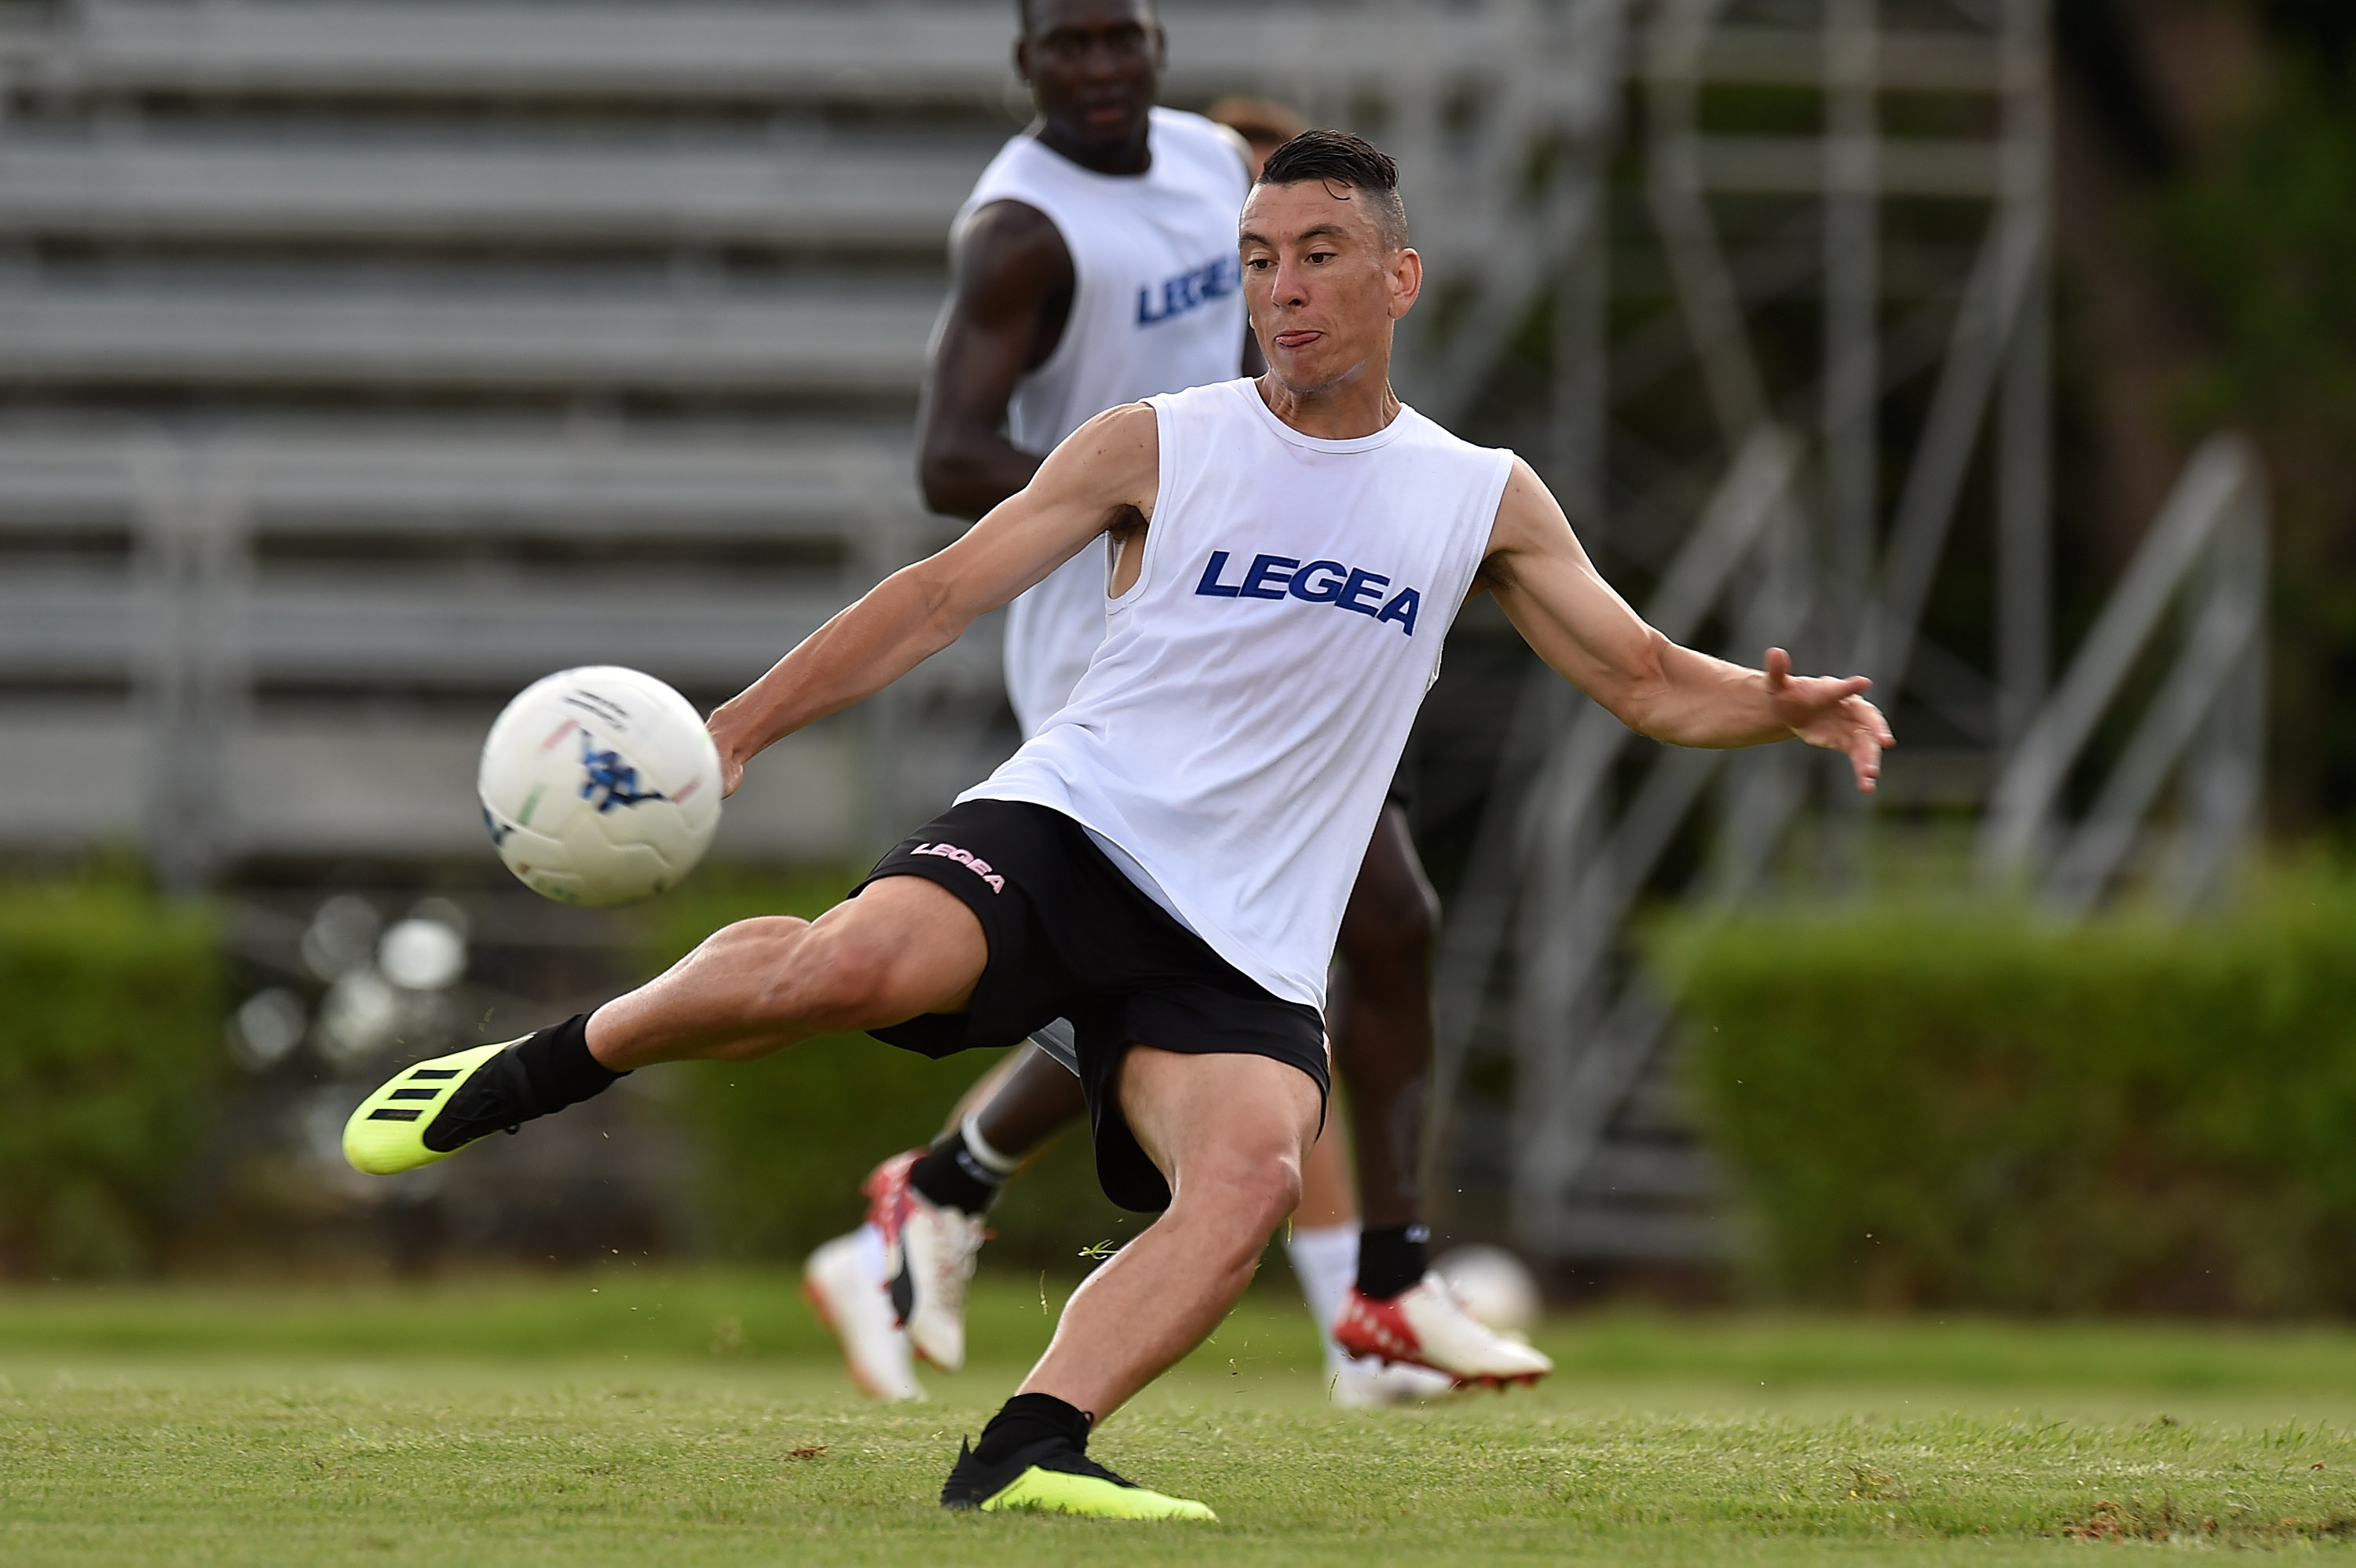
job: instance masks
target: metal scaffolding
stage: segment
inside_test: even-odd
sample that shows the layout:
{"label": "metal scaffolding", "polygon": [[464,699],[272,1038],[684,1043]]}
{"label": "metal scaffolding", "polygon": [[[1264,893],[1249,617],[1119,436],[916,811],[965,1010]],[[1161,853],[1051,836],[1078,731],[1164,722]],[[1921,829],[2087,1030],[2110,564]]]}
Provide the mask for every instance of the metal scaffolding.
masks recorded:
{"label": "metal scaffolding", "polygon": [[[1641,108],[1617,231],[1564,285],[1588,324],[1558,326],[1558,343],[1594,342],[1591,362],[1557,364],[1563,453],[1602,452],[1611,489],[1586,528],[1601,553],[1655,584],[1645,613],[1665,631],[1752,663],[1770,642],[1789,645],[1807,667],[1868,673],[1906,739],[1872,807],[1848,790],[1845,768],[1789,747],[1729,757],[1653,746],[1534,674],[1500,754],[1490,802],[1445,933],[1437,1115],[1462,1152],[1505,1144],[1510,1227],[1526,1249],[1551,1259],[1692,1260],[1725,1252],[1715,1175],[1688,1133],[1667,1064],[1671,1016],[1629,951],[1628,915],[1645,898],[1720,908],[1783,883],[1839,889],[1856,879],[1868,812],[1986,811],[1981,862],[1999,877],[2036,857],[2045,900],[2075,913],[2115,885],[2175,769],[2184,786],[2168,889],[2185,901],[2213,892],[2254,816],[2258,767],[2264,529],[2261,485],[2242,446],[2205,450],[2060,689],[2051,695],[2051,104],[2045,1],[1665,0],[1631,16],[1632,101]],[[2184,648],[2135,738],[2116,759],[2091,757],[2087,741],[2169,604],[2189,593]],[[1480,1056],[1510,1061],[1511,1104],[1481,1105],[1462,1086]],[[2108,769],[2089,817],[2074,830],[2057,826],[2066,785]],[[1664,279],[1667,307],[1645,315],[1647,274]]]}
{"label": "metal scaffolding", "polygon": [[[947,534],[916,496],[909,436],[952,213],[998,144],[1029,112],[1007,60],[1014,17],[1003,2],[644,5],[606,0],[91,0],[0,16],[0,737],[21,763],[0,785],[0,847],[139,842],[182,885],[256,862],[481,857],[471,755],[499,699],[565,663],[627,661],[708,701],[734,689],[877,576]],[[1421,406],[1453,421],[1583,241],[1619,91],[1621,0],[1384,0],[1368,5],[1172,5],[1169,95],[1182,104],[1257,91],[1376,133],[1403,162],[1435,296],[1403,342],[1402,380]],[[795,737],[731,804],[723,853],[820,859],[870,854],[1002,755],[994,652],[986,629],[860,718]]]}

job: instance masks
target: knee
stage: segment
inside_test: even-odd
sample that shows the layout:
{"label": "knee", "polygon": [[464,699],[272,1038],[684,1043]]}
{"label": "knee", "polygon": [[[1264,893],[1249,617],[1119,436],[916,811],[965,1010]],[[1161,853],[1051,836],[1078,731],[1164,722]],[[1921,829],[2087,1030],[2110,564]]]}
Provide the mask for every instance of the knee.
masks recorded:
{"label": "knee", "polygon": [[1173,1190],[1173,1208],[1211,1222],[1229,1236],[1238,1258],[1247,1264],[1256,1257],[1270,1233],[1299,1206],[1302,1187],[1301,1159],[1298,1149],[1275,1148],[1227,1151],[1191,1170],[1182,1170]]}

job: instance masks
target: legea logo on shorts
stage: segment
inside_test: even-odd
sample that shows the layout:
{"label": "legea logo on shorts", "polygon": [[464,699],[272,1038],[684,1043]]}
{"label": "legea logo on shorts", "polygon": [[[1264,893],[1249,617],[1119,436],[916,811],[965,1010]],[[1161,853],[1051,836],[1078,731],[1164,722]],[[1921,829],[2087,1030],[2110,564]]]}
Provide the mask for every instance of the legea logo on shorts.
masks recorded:
{"label": "legea logo on shorts", "polygon": [[986,882],[994,892],[1003,892],[1004,877],[992,871],[989,862],[976,857],[967,850],[946,843],[925,843],[918,846],[910,853],[940,857],[965,865]]}

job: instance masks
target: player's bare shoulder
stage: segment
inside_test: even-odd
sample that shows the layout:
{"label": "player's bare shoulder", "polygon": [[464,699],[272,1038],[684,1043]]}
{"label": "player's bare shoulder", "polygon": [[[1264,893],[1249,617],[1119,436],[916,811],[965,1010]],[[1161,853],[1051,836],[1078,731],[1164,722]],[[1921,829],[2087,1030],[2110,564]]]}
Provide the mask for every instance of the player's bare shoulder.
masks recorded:
{"label": "player's bare shoulder", "polygon": [[1104,507],[1108,512],[1132,512],[1117,522],[1141,523],[1151,517],[1160,485],[1160,441],[1158,414],[1151,403],[1134,402],[1118,405],[1089,418],[1063,441],[1044,463],[1033,488],[1044,485],[1058,496]]}
{"label": "player's bare shoulder", "polygon": [[979,207],[960,220],[951,238],[952,261],[960,289],[970,290],[1013,285],[1036,293],[1043,288],[1071,287],[1074,268],[1069,249],[1055,221],[1037,208],[1013,198],[1000,198]]}
{"label": "player's bare shoulder", "polygon": [[1513,587],[1532,557],[1568,550],[1583,554],[1560,504],[1525,458],[1515,454],[1480,568],[1474,578],[1474,592]]}

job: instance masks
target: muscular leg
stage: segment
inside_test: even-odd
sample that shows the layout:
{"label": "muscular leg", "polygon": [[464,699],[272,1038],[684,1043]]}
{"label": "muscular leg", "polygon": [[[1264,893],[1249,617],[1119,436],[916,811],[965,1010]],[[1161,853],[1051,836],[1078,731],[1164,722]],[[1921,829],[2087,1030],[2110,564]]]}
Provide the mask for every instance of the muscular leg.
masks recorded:
{"label": "muscular leg", "polygon": [[1315,1083],[1298,1069],[1258,1055],[1183,1055],[1135,1045],[1123,1064],[1119,1089],[1123,1113],[1142,1147],[1170,1182],[1173,1196],[1170,1210],[1089,1277],[1066,1305],[1050,1346],[1020,1391],[1051,1395],[1101,1420],[1210,1334],[1246,1288],[1267,1238],[1300,1200],[1302,1157],[1316,1131],[1320,1098]]}
{"label": "muscular leg", "polygon": [[[804,1264],[804,1292],[842,1347],[848,1371],[863,1391],[884,1400],[923,1398],[911,1359],[916,1353],[949,1371],[964,1362],[964,1289],[984,1234],[980,1219],[1023,1159],[1070,1118],[1063,1107],[1081,1104],[1074,1076],[1033,1048],[1024,1045],[1007,1054],[973,1085],[953,1111],[948,1131],[926,1150],[885,1159],[868,1178],[869,1215],[855,1231],[819,1245]],[[781,933],[809,949],[825,940],[833,912],[811,926]],[[930,884],[902,877],[873,885],[860,901],[906,882],[955,902]],[[712,965],[723,986],[744,986],[726,953]],[[978,941],[979,926],[958,904]],[[854,935],[845,949],[860,947],[866,938]],[[691,973],[679,976],[684,986],[700,978]]]}
{"label": "muscular leg", "polygon": [[1431,965],[1438,905],[1408,836],[1404,813],[1394,805],[1386,807],[1346,907],[1339,944],[1345,976],[1333,989],[1328,1015],[1337,1066],[1346,1083],[1356,1146],[1364,1224],[1359,1235],[1356,1284],[1336,1321],[1335,1339],[1349,1352],[1435,1370],[1462,1383],[1531,1381],[1552,1369],[1547,1358],[1481,1325],[1444,1286],[1428,1284],[1419,1161],[1434,1033]]}
{"label": "muscular leg", "polygon": [[820,1245],[805,1264],[805,1292],[837,1338],[854,1381],[877,1398],[922,1398],[910,1357],[916,1353],[949,1371],[963,1363],[965,1285],[986,1234],[980,1221],[1008,1179],[1086,1108],[1077,1079],[1052,1057],[1028,1043],[1007,1053],[961,1096],[943,1133],[926,1149],[885,1159],[868,1178],[869,1214],[855,1232]]}
{"label": "muscular leg", "polygon": [[978,1131],[994,1150],[1025,1160],[1085,1113],[1085,1098],[1077,1077],[1035,1046],[1023,1044],[960,1101],[950,1125],[960,1126],[970,1113]]}
{"label": "muscular leg", "polygon": [[1010,1052],[961,1096],[945,1129],[908,1172],[909,1186],[925,1200],[979,1218],[994,1203],[1002,1187],[1087,1109],[1077,1078],[1045,1052],[1026,1042]]}
{"label": "muscular leg", "polygon": [[979,920],[955,895],[920,878],[893,875],[809,923],[789,917],[762,917],[724,927],[662,976],[598,1008],[587,1025],[588,1051],[608,1071],[624,1072],[661,1061],[688,1059],[751,1060],[821,1033],[862,1030],[897,1023],[924,1013],[961,1011],[983,971],[988,950]]}
{"label": "muscular leg", "polygon": [[1355,1140],[1364,1223],[1370,1230],[1418,1224],[1422,1217],[1419,1157],[1434,1032],[1431,968],[1439,905],[1409,837],[1404,812],[1393,804],[1384,810],[1345,909],[1338,944],[1344,974],[1328,1001],[1335,1064],[1345,1080]]}
{"label": "muscular leg", "polygon": [[947,1131],[961,1125],[968,1115],[987,1103],[1012,1072],[1036,1052],[1036,1047],[1027,1043],[1018,1045],[1002,1056],[968,1086],[952,1107],[943,1123],[943,1130]]}
{"label": "muscular leg", "polygon": [[1356,1226],[1358,1220],[1356,1196],[1348,1164],[1348,1137],[1338,1118],[1329,1117],[1304,1159],[1301,1200],[1292,1217],[1294,1229]]}
{"label": "muscular leg", "polygon": [[1341,1115],[1330,1114],[1305,1162],[1302,1198],[1285,1233],[1285,1249],[1324,1349],[1328,1383],[1346,1376],[1344,1353],[1333,1337],[1333,1323],[1355,1275],[1359,1251],[1359,1221],[1355,1189],[1350,1171],[1347,1133]]}

